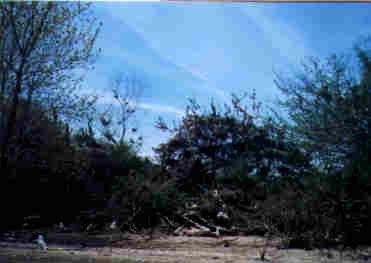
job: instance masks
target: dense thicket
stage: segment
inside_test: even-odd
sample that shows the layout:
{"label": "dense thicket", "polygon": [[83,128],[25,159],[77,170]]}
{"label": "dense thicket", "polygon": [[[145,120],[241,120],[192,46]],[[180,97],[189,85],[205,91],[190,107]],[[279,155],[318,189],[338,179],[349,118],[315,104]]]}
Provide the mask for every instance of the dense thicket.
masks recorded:
{"label": "dense thicket", "polygon": [[178,126],[170,129],[161,121],[156,125],[164,130],[170,130],[173,135],[169,142],[161,145],[156,149],[163,168],[179,181],[179,186],[186,191],[194,190],[199,191],[225,187],[227,181],[242,180],[252,177],[260,178],[263,183],[285,177],[299,177],[305,174],[310,167],[305,155],[285,138],[285,131],[267,122],[257,126],[255,117],[248,113],[247,109],[243,108],[241,98],[233,96],[230,106],[225,105],[223,110],[217,110],[216,106],[211,102],[210,111],[201,111],[199,105],[195,101],[190,101],[187,112]]}
{"label": "dense thicket", "polygon": [[[0,9],[0,175],[0,186],[2,211],[6,211],[7,216],[1,217],[4,222],[19,223],[23,216],[33,213],[47,212],[46,207],[55,215],[62,211],[68,211],[66,205],[76,196],[70,193],[79,191],[78,176],[85,166],[80,163],[83,159],[69,145],[70,135],[66,120],[82,120],[90,113],[94,97],[84,96],[78,91],[80,78],[77,70],[87,67],[94,56],[93,46],[99,26],[89,12],[89,5],[78,3],[31,2],[0,2]],[[76,210],[72,206],[70,211]]]}
{"label": "dense thicket", "polygon": [[[33,105],[31,112],[27,112],[33,117],[25,121],[24,118],[25,101],[21,100],[17,113],[17,119],[14,125],[14,135],[9,143],[9,155],[7,159],[7,173],[3,172],[1,175],[3,211],[6,211],[7,216],[3,218],[2,224],[11,223],[21,225],[22,220],[25,216],[36,215],[41,215],[47,221],[56,217],[62,213],[69,219],[84,200],[76,198],[83,189],[79,176],[82,174],[87,161],[81,154],[71,147],[68,130],[68,126],[61,122],[57,123],[49,119],[47,115],[40,106]],[[66,206],[68,203],[73,205]]]}
{"label": "dense thicket", "polygon": [[[228,215],[229,223],[242,231],[250,233],[266,233],[266,213],[272,208],[262,208],[274,194],[280,195],[289,188],[299,191],[304,187],[303,182],[314,170],[307,155],[293,142],[289,140],[284,129],[268,120],[259,119],[255,112],[259,112],[253,94],[252,99],[252,106],[254,114],[249,113],[242,98],[233,95],[230,104],[218,109],[212,102],[209,110],[203,110],[195,101],[190,101],[187,111],[180,124],[173,128],[169,128],[161,119],[157,125],[160,129],[172,132],[172,138],[166,143],[161,145],[156,149],[161,165],[166,173],[175,180],[177,189],[184,193],[184,202],[191,202],[200,207],[200,216],[214,224],[218,224],[218,214],[223,213]],[[218,200],[215,200],[214,191],[220,192]]]}
{"label": "dense thicket", "polygon": [[[304,66],[303,71],[293,78],[279,78],[277,82],[278,86],[285,96],[282,105],[288,110],[290,121],[287,125],[292,137],[304,151],[311,155],[311,159],[318,169],[310,178],[311,182],[306,188],[305,201],[317,217],[312,223],[313,232],[324,233],[321,239],[337,239],[348,244],[358,244],[362,242],[370,242],[370,173],[370,126],[369,128],[371,99],[370,78],[370,58],[369,39],[358,44],[355,49],[355,56],[344,57],[334,55],[325,60],[311,60]],[[350,65],[354,61],[358,62],[356,67]],[[307,206],[303,208],[310,210]]]}
{"label": "dense thicket", "polygon": [[[325,60],[311,60],[304,66],[302,71],[293,78],[278,78],[277,82],[278,86],[285,96],[281,103],[288,110],[290,121],[286,124],[291,133],[291,139],[296,141],[301,148],[311,156],[312,163],[316,165],[317,171],[310,177],[310,184],[306,186],[301,211],[311,211],[317,218],[308,221],[306,229],[310,238],[323,241],[336,240],[350,244],[358,244],[364,242],[370,242],[370,182],[370,131],[369,122],[370,118],[369,109],[371,104],[370,73],[370,42],[366,40],[357,45],[354,56],[338,56],[334,55]],[[357,61],[357,67],[350,66],[353,61]]]}

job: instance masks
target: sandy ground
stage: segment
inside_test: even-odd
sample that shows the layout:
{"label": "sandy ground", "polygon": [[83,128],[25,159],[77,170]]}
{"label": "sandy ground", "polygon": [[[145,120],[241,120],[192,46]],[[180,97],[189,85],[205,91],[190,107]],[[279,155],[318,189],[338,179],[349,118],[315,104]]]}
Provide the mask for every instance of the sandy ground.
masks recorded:
{"label": "sandy ground", "polygon": [[269,262],[290,262],[294,263],[298,262],[371,262],[370,252],[365,248],[361,251],[348,251],[341,253],[335,249],[329,250],[313,250],[309,251],[300,249],[280,249],[280,240],[272,240],[268,241],[261,237],[251,236],[212,238],[205,237],[163,236],[147,241],[134,236],[130,239],[125,241],[117,242],[111,253],[115,256],[123,254],[140,261],[149,262],[245,262],[262,262],[261,258],[263,253],[265,254],[264,259]]}
{"label": "sandy ground", "polygon": [[[260,237],[248,236],[250,237],[224,237],[220,238],[173,236],[156,236],[149,241],[147,237],[139,235],[129,235],[120,241],[114,242],[112,246],[90,246],[83,248],[77,245],[70,245],[50,244],[50,250],[46,252],[35,249],[31,243],[9,242],[0,242],[0,262],[4,255],[17,254],[26,254],[31,251],[36,251],[37,255],[43,255],[45,262],[56,262],[58,260],[47,261],[48,255],[57,255],[69,256],[69,260],[57,262],[74,262],[73,258],[77,259],[83,257],[90,260],[76,261],[77,262],[128,262],[127,259],[136,262],[218,262],[262,262],[261,257],[265,250],[265,262],[288,262],[292,263],[301,262],[371,262],[371,249],[365,248],[357,250],[340,252],[334,249],[326,250],[279,249],[279,240],[267,241]],[[27,262],[21,260],[18,262]]]}

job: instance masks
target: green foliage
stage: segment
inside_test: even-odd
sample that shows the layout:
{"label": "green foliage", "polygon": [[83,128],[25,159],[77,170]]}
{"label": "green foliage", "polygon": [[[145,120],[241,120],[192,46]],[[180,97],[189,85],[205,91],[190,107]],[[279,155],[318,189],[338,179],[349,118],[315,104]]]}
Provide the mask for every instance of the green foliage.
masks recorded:
{"label": "green foliage", "polygon": [[279,176],[290,176],[303,173],[310,168],[308,161],[303,153],[296,148],[294,144],[285,141],[284,131],[267,122],[260,125],[255,124],[257,118],[247,112],[246,107],[241,106],[242,100],[234,96],[232,100],[232,108],[226,105],[223,111],[217,110],[216,106],[211,103],[209,112],[200,112],[200,107],[195,101],[190,101],[186,114],[180,125],[170,130],[160,119],[158,127],[171,132],[173,136],[168,143],[160,145],[156,150],[162,166],[171,174],[178,179],[178,183],[187,190],[201,188],[199,189],[214,187],[218,176],[237,184],[243,182],[247,184],[252,180],[251,172],[262,181]]}
{"label": "green foliage", "polygon": [[112,202],[116,204],[115,209],[111,210],[111,214],[122,222],[121,228],[127,230],[136,230],[144,228],[154,227],[160,223],[159,221],[162,216],[167,216],[172,217],[179,203],[180,196],[172,181],[162,181],[156,173],[148,173],[145,175],[133,172],[122,178],[120,188],[116,190],[112,197]]}
{"label": "green foliage", "polygon": [[[294,214],[285,220],[288,226],[296,226],[295,221],[299,222],[299,231],[295,233],[291,230],[287,232],[297,240],[304,239],[313,241],[316,245],[336,241],[351,245],[370,242],[370,232],[371,226],[369,222],[370,190],[370,134],[368,126],[370,121],[369,109],[371,105],[369,39],[356,47],[356,54],[354,58],[361,66],[357,69],[351,68],[349,59],[334,55],[324,61],[311,59],[304,67],[303,71],[294,78],[285,79],[281,77],[277,81],[278,87],[286,96],[281,103],[288,111],[291,123],[290,127],[292,138],[308,153],[312,156],[312,161],[317,167],[319,171],[301,179],[300,195],[294,198],[302,202],[290,202],[287,197],[273,206],[280,207],[280,202]],[[282,218],[282,213],[279,208],[276,212],[271,211],[275,218]],[[314,216],[310,220],[305,218],[310,214]],[[280,192],[279,196],[284,196],[284,192]]]}
{"label": "green foliage", "polygon": [[[109,110],[99,116],[94,107],[96,98],[87,94],[81,96],[78,90],[81,79],[77,70],[89,66],[96,54],[93,48],[99,26],[89,10],[89,4],[75,3],[31,2],[20,3],[2,2],[0,6],[0,60],[5,62],[0,64],[0,133],[1,159],[0,198],[3,211],[10,211],[7,220],[19,226],[23,217],[37,212],[46,223],[72,219],[83,210],[96,211],[86,220],[99,221],[118,219],[121,229],[134,231],[159,225],[162,218],[179,220],[179,212],[190,203],[201,217],[214,224],[223,224],[216,219],[218,212],[226,212],[229,217],[223,226],[235,225],[249,233],[284,235],[292,246],[326,246],[341,242],[349,246],[371,242],[371,180],[371,137],[369,128],[371,100],[371,54],[368,39],[357,44],[352,58],[334,55],[325,60],[310,59],[294,78],[277,77],[276,83],[285,96],[280,104],[287,110],[289,120],[281,122],[259,116],[261,104],[256,101],[255,91],[250,97],[251,114],[245,104],[245,96],[233,96],[230,103],[220,107],[211,102],[206,110],[190,99],[184,118],[171,129],[161,118],[156,127],[171,133],[171,139],[156,148],[159,165],[139,156],[142,138],[128,140],[129,122],[136,110],[134,100],[139,90],[127,79],[117,79],[112,93],[120,106],[120,115],[116,120]],[[356,70],[350,67],[351,58],[360,64]],[[128,90],[118,89],[125,80]],[[102,128],[101,137],[95,133],[100,130],[95,124]],[[115,133],[116,125],[120,131]]]}
{"label": "green foliage", "polygon": [[25,119],[29,118],[28,112],[33,105],[42,105],[48,116],[56,121],[60,119],[79,120],[90,114],[95,98],[91,96],[82,96],[78,89],[81,78],[77,70],[89,65],[94,55],[93,47],[99,28],[95,18],[89,12],[89,5],[78,3],[29,2],[2,2],[0,6],[0,57],[3,62],[0,68],[0,108],[1,156],[0,168],[6,173],[7,156],[9,155],[10,141],[14,135],[14,124],[17,117],[17,113],[21,97],[26,100]]}
{"label": "green foliage", "polygon": [[[56,123],[48,117],[41,106],[33,105],[31,112],[27,112],[33,116],[25,121],[24,118],[25,101],[21,101],[17,114],[18,117],[15,123],[15,135],[10,142],[10,149],[14,154],[8,157],[8,166],[14,168],[7,174],[1,174],[1,194],[8,198],[2,199],[1,204],[3,208],[9,211],[8,217],[3,220],[4,226],[8,223],[21,225],[20,220],[24,217],[35,213],[41,215],[44,224],[49,223],[64,213],[66,220],[70,220],[81,208],[86,199],[82,198],[84,195],[83,184],[80,179],[86,172],[88,165],[88,160],[79,152],[74,149],[70,144],[68,127],[65,123],[61,122]],[[10,205],[18,208],[16,209],[11,209]],[[14,202],[7,202],[10,198]],[[74,204],[67,206],[67,204]]]}
{"label": "green foliage", "polygon": [[[77,70],[89,66],[95,56],[94,44],[99,26],[89,10],[89,4],[75,3],[29,2],[0,2],[0,8],[0,87],[0,188],[2,209],[6,211],[17,210],[6,218],[11,223],[20,225],[18,220],[29,213],[40,213],[45,222],[62,213],[69,219],[80,208],[85,199],[76,197],[84,194],[81,178],[86,174],[88,162],[87,158],[70,145],[70,127],[66,121],[81,120],[93,113],[95,97],[81,94],[78,87],[81,80]],[[10,205],[9,198],[16,201]],[[74,204],[68,209],[66,204]],[[11,205],[18,209],[10,209]]]}
{"label": "green foliage", "polygon": [[[312,59],[304,67],[303,72],[294,79],[288,79],[278,78],[277,85],[286,97],[281,103],[287,110],[292,121],[292,131],[295,135],[295,139],[300,142],[307,152],[311,153],[314,159],[321,163],[323,169],[333,169],[349,165],[349,159],[353,164],[356,158],[360,163],[362,158],[366,158],[369,147],[367,143],[370,137],[367,127],[370,120],[369,107],[371,103],[371,93],[367,79],[370,72],[367,72],[367,51],[359,49],[357,53],[361,68],[361,76],[351,75],[351,68],[345,58],[333,55],[324,62]],[[361,78],[360,82],[355,81]]]}

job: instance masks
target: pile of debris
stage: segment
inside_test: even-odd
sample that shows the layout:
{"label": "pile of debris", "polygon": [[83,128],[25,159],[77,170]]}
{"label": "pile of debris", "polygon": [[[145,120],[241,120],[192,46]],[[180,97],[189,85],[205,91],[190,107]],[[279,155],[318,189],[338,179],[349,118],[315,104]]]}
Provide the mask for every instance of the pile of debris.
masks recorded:
{"label": "pile of debris", "polygon": [[215,216],[206,218],[202,216],[202,212],[201,205],[202,200],[198,202],[196,201],[190,203],[186,203],[185,207],[180,211],[179,210],[178,215],[179,221],[183,223],[175,229],[174,233],[175,235],[198,236],[202,236],[219,237],[222,235],[233,235],[238,234],[238,229],[231,225],[231,219],[228,214],[226,205],[221,198],[221,197],[217,189],[212,192],[212,196],[208,196],[211,200],[214,205],[215,209],[214,213],[211,213]]}

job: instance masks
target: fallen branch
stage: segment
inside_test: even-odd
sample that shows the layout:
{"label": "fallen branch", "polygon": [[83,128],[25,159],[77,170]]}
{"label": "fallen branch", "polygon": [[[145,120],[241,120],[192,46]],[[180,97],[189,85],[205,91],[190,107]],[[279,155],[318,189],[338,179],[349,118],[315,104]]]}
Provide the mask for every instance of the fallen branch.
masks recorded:
{"label": "fallen branch", "polygon": [[183,216],[182,218],[189,223],[195,226],[201,230],[206,231],[207,231],[211,232],[210,228],[204,226],[199,224],[199,223],[196,222],[186,216]]}
{"label": "fallen branch", "polygon": [[175,228],[175,224],[166,216],[163,217],[164,219],[167,223],[169,225],[174,228]]}

